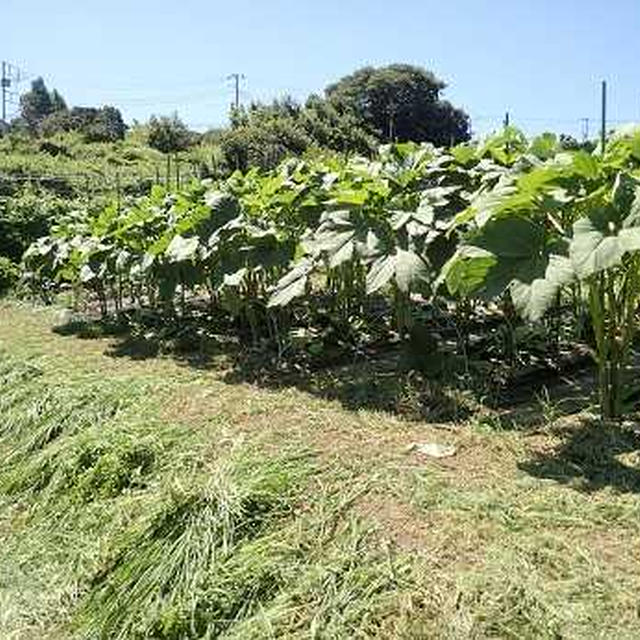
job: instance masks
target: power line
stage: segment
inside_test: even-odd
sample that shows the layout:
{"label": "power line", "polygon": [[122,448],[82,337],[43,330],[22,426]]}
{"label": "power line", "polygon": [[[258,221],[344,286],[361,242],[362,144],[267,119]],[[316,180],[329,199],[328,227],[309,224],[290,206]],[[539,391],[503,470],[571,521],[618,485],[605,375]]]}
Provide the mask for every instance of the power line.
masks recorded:
{"label": "power line", "polygon": [[[197,80],[193,80],[186,82],[181,82],[171,83],[170,88],[182,90],[211,88],[212,84],[221,86],[227,82],[227,76],[203,76]],[[103,86],[82,85],[82,90],[93,92],[126,93],[136,94],[142,92],[148,92],[150,88],[148,81],[124,86],[113,86],[107,87]],[[65,75],[56,75],[57,81],[74,80],[76,79]],[[160,88],[150,90],[165,93],[169,87],[163,87],[156,83],[155,86]]]}
{"label": "power line", "polygon": [[174,104],[184,102],[206,101],[219,104],[226,103],[226,99],[222,97],[213,97],[210,90],[205,92],[177,95],[172,97],[166,96],[160,96],[156,98],[147,97],[120,99],[116,98],[111,101],[119,105],[143,106],[159,104]]}

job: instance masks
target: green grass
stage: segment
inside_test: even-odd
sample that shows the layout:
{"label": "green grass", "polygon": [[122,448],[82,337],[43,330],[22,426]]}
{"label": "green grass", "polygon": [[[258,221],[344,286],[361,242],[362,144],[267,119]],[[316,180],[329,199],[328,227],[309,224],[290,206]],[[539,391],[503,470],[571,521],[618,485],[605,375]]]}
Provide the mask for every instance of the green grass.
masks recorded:
{"label": "green grass", "polygon": [[[566,416],[547,398],[538,418],[517,429],[512,415],[477,414],[458,424],[430,424],[402,410],[366,408],[345,382],[341,394],[317,393],[301,384],[261,387],[229,374],[230,362],[222,355],[197,368],[168,356],[133,360],[117,348],[126,337],[78,337],[53,333],[58,312],[0,302],[0,637],[9,639],[366,638],[640,638],[638,553],[640,549],[640,441],[632,430],[597,425],[586,415]],[[455,444],[457,455],[437,462],[406,452],[412,441]]]}

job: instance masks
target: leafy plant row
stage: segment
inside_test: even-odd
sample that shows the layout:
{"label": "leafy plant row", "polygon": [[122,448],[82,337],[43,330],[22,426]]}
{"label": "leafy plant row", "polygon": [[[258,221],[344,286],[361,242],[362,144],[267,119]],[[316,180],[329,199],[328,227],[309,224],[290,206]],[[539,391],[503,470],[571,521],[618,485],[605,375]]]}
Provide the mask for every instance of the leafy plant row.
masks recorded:
{"label": "leafy plant row", "polygon": [[529,141],[511,127],[481,144],[462,145],[445,150],[428,145],[405,144],[383,146],[374,159],[326,154],[286,161],[274,172],[249,171],[218,182],[196,182],[176,193],[155,187],[148,197],[110,206],[93,216],[81,211],[62,219],[49,236],[40,239],[24,253],[24,277],[48,296],[62,283],[94,292],[104,315],[111,301],[117,312],[127,305],[161,307],[173,314],[188,299],[200,299],[230,315],[256,339],[266,327],[278,333],[286,313],[300,304],[313,305],[320,295],[326,302],[332,324],[348,326],[358,322],[373,297],[383,301],[394,329],[402,336],[411,330],[417,308],[437,298],[460,309],[474,300],[498,301],[506,313],[514,312],[538,322],[550,308],[569,303],[575,314],[589,314],[595,339],[603,413],[609,417],[622,412],[622,379],[635,332],[637,307],[640,299],[640,131],[618,132],[603,151],[564,151],[552,134]]}

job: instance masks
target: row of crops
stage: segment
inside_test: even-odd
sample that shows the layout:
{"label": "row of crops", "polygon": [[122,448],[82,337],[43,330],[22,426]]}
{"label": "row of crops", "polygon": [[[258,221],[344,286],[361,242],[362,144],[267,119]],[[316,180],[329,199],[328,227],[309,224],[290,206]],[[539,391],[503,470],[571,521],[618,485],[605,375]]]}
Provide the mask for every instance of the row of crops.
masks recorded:
{"label": "row of crops", "polygon": [[266,339],[282,345],[296,330],[323,327],[347,335],[356,328],[379,326],[420,350],[414,331],[417,324],[428,325],[436,308],[453,320],[462,331],[480,310],[495,309],[510,327],[516,317],[537,323],[568,313],[570,327],[580,325],[585,317],[598,371],[603,416],[618,416],[623,410],[624,377],[632,354],[640,295],[640,130],[621,131],[611,137],[604,152],[564,151],[552,134],[527,141],[519,131],[509,128],[482,143],[445,149],[413,144],[385,145],[374,159],[325,154],[286,161],[274,172],[237,173],[224,180],[195,182],[175,193],[156,186],[149,196],[114,204],[96,213],[78,211],[58,221],[50,236],[39,239],[23,256],[24,280],[47,298],[64,286],[91,294],[104,314],[151,308],[177,319],[196,302],[227,318],[253,342]]}

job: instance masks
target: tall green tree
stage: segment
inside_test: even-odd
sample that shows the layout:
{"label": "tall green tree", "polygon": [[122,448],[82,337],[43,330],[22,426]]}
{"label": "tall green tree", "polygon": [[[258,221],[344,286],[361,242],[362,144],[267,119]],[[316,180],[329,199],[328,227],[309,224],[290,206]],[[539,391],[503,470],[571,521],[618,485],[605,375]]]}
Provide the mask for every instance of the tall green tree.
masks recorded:
{"label": "tall green tree", "polygon": [[148,145],[164,153],[169,153],[184,150],[190,146],[194,137],[185,124],[181,121],[176,112],[170,116],[152,116],[149,121],[148,128]]}
{"label": "tall green tree", "polygon": [[113,142],[123,139],[125,135],[127,127],[119,110],[112,106],[106,106],[95,110],[95,116],[90,124],[83,131],[86,140],[92,142]]}
{"label": "tall green tree", "polygon": [[62,96],[57,90],[58,89],[53,89],[50,95],[51,99],[52,111],[55,112],[65,110],[68,108],[66,102]]}
{"label": "tall green tree", "polygon": [[228,167],[244,170],[253,165],[266,169],[275,167],[287,155],[300,155],[311,147],[321,147],[343,152],[354,152],[369,154],[376,148],[380,141],[363,130],[358,121],[352,114],[339,112],[330,102],[318,96],[310,96],[304,105],[287,96],[270,104],[256,103],[233,111],[231,115],[231,129],[223,132],[219,139]]}
{"label": "tall green tree", "polygon": [[52,135],[61,132],[75,131],[80,132],[86,142],[113,142],[123,139],[127,128],[121,113],[117,108],[110,106],[105,106],[99,109],[92,107],[74,107],[70,110],[66,109],[55,112],[45,118],[41,123],[38,130],[45,136]]}
{"label": "tall green tree", "polygon": [[235,108],[231,114],[231,128],[222,134],[220,142],[227,165],[231,168],[244,171],[253,165],[264,169],[273,168],[285,157],[290,154],[297,155],[301,154],[313,143],[301,125],[300,118],[302,107],[289,96],[279,100],[274,100],[271,104],[253,103],[247,107]]}
{"label": "tall green tree", "polygon": [[40,77],[32,81],[31,90],[22,95],[20,101],[22,118],[26,121],[31,130],[36,130],[45,118],[55,112],[65,110],[67,105],[64,100],[57,90],[49,92],[43,79]]}
{"label": "tall green tree", "polygon": [[327,99],[340,111],[352,113],[367,130],[382,140],[401,141],[431,142],[437,145],[451,145],[466,141],[470,136],[468,114],[441,99],[441,94],[446,87],[445,83],[430,72],[420,67],[404,64],[394,64],[382,68],[365,67],[329,86],[326,90]]}

